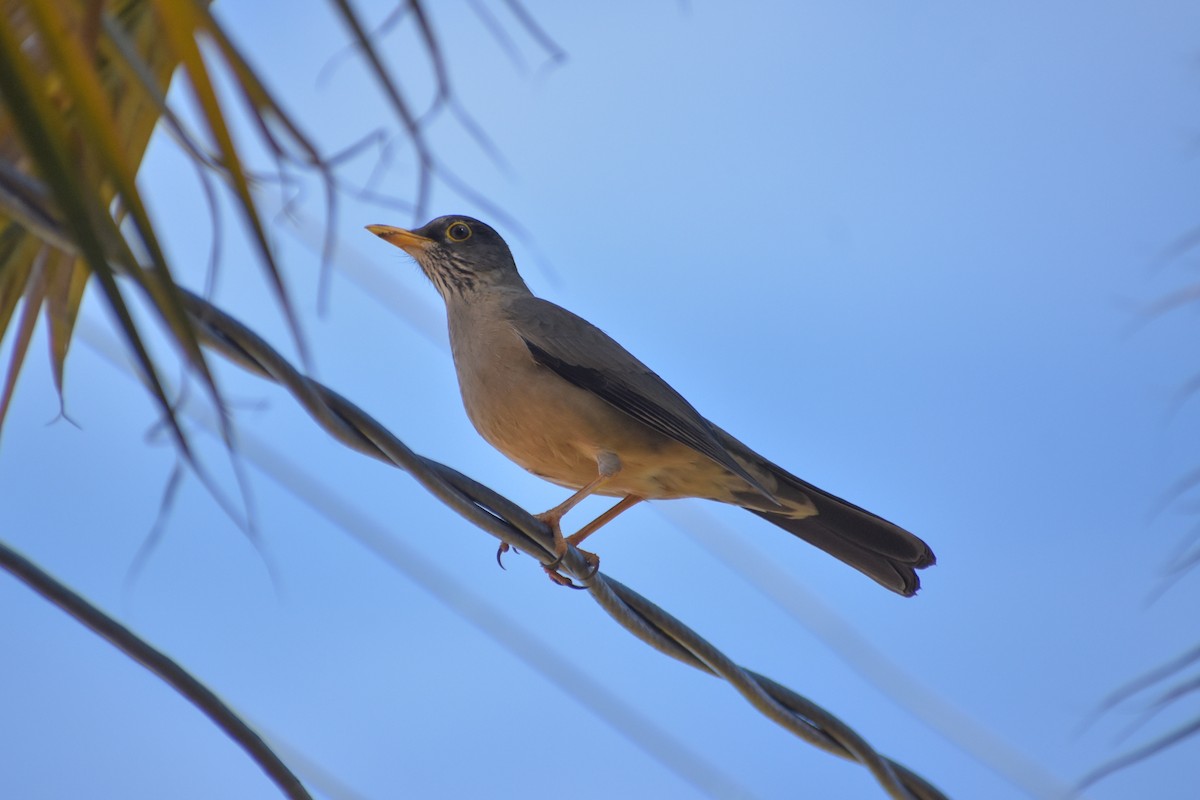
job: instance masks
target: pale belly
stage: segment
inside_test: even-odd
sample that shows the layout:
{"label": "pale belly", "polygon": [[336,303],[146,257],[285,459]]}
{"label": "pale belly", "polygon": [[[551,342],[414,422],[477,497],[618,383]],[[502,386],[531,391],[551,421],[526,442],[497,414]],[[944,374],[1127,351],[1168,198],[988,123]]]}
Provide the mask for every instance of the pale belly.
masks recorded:
{"label": "pale belly", "polygon": [[545,367],[538,366],[533,370],[522,370],[519,386],[514,375],[499,370],[491,374],[459,375],[464,405],[475,427],[487,441],[519,465],[540,477],[569,488],[580,488],[597,478],[600,453],[614,453],[620,461],[620,471],[595,493],[621,497],[628,495],[657,499],[701,496],[730,503],[732,490],[745,488],[740,480],[702,454],[643,425],[591,393],[572,385]]}

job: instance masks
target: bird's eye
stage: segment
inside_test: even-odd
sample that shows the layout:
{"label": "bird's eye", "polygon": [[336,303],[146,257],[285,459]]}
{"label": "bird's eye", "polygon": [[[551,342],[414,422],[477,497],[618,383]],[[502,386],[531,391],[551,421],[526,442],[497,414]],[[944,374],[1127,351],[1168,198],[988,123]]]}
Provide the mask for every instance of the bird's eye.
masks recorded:
{"label": "bird's eye", "polygon": [[462,222],[457,222],[450,225],[446,230],[446,237],[453,241],[460,242],[469,238],[471,234],[471,230],[469,226]]}

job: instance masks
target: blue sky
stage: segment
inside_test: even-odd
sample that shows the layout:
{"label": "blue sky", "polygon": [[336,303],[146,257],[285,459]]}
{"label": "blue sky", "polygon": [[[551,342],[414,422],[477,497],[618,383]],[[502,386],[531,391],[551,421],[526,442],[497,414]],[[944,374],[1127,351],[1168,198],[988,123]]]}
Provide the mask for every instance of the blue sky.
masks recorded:
{"label": "blue sky", "polygon": [[[499,167],[448,113],[431,123],[429,139],[444,165],[523,228],[500,223],[533,290],[600,324],[716,422],[795,473],[918,532],[939,555],[918,597],[905,601],[749,514],[696,501],[637,507],[594,539],[605,570],[686,621],[737,661],[806,695],[855,727],[874,746],[956,797],[1009,798],[1073,780],[1126,748],[1195,717],[1183,703],[1121,740],[1143,707],[1136,704],[1081,728],[1106,693],[1193,644],[1200,579],[1188,575],[1152,602],[1167,564],[1195,527],[1195,503],[1163,500],[1196,463],[1200,410],[1172,402],[1194,371],[1194,314],[1147,315],[1140,310],[1194,281],[1195,253],[1163,260],[1169,245],[1198,224],[1199,10],[1185,2],[1084,4],[862,3],[529,4],[568,58],[557,66],[497,7],[524,62],[514,64],[467,2],[434,8],[456,94],[504,157]],[[244,433],[323,486],[402,551],[395,567],[314,510],[315,488],[287,491],[246,453],[262,547],[252,547],[193,478],[185,482],[157,550],[133,582],[126,579],[174,461],[140,388],[90,344],[107,319],[94,301],[69,366],[68,411],[79,427],[61,423],[39,337],[7,421],[0,457],[2,537],[178,659],[269,734],[362,796],[719,796],[727,789],[758,797],[881,797],[866,771],[813,750],[758,715],[727,686],[656,654],[615,626],[585,595],[554,588],[528,556],[494,565],[495,545],[399,473],[340,449],[276,390],[227,366],[218,371]],[[1,796],[274,797],[273,787],[203,717],[145,672],[10,579],[0,580]],[[460,407],[437,295],[403,254],[361,230],[366,223],[418,224],[411,214],[347,200],[336,223],[340,250],[327,316],[316,315],[320,194],[307,192],[296,220],[276,219],[276,238],[319,377],[376,416],[417,451],[456,467],[537,512],[560,502],[563,491],[522,472],[476,436]],[[285,14],[265,5],[217,4],[289,106],[331,151],[392,122],[380,93],[340,51],[348,38],[318,2]],[[156,139],[141,176],[185,284],[202,287],[212,229],[198,185],[166,139]],[[235,220],[227,218],[217,301],[286,349],[289,341]],[[1096,785],[1090,798],[1188,797],[1196,785],[1192,742]],[[383,49],[415,98],[429,97],[429,71],[409,23],[387,37]],[[1007,757],[982,735],[934,730],[943,703],[1039,768],[1006,780],[971,752]],[[647,751],[644,729],[613,722],[634,714],[651,721],[727,785]],[[496,221],[486,208],[438,184],[426,216],[461,212]],[[379,188],[411,198],[415,180],[409,152],[399,148]],[[219,446],[196,430],[203,456],[231,492],[232,475]],[[346,166],[348,177],[364,181],[375,163],[372,151]],[[886,657],[845,658],[857,637]],[[930,692],[877,686],[862,670]],[[364,17],[381,20],[389,7],[362,2]]]}

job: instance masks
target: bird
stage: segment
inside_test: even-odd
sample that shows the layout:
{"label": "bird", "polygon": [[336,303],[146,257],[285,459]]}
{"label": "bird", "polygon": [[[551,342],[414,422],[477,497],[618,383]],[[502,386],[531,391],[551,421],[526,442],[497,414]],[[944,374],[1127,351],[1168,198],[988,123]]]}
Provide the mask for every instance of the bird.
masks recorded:
{"label": "bird", "polygon": [[[698,497],[742,507],[851,566],[897,594],[913,597],[921,585],[916,571],[935,564],[935,555],[924,541],[903,528],[789,473],[701,415],[680,393],[598,327],[558,305],[534,295],[520,275],[508,244],[491,226],[467,215],[441,216],[413,230],[386,225],[368,225],[365,229],[410,255],[444,299],[453,358],[465,411],[481,436],[515,463],[544,479],[575,491],[560,504],[536,516],[550,527],[558,559],[625,511],[644,500]],[[562,536],[561,519],[590,494],[615,497],[619,502],[570,536]],[[556,572],[557,561],[545,568],[556,582],[571,582]],[[600,557],[580,549],[595,573]]]}

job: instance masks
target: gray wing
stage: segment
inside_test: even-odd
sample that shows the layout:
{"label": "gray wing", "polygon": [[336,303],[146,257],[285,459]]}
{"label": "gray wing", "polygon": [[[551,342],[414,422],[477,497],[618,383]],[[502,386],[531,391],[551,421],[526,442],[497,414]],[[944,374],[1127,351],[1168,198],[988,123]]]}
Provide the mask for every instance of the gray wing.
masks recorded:
{"label": "gray wing", "polygon": [[576,315],[550,302],[532,296],[518,300],[511,305],[509,322],[524,342],[534,360],[574,385],[598,396],[614,407],[659,433],[690,447],[736,475],[771,501],[777,502],[770,492],[749,474],[720,442],[711,424],[673,388],[605,333]]}

